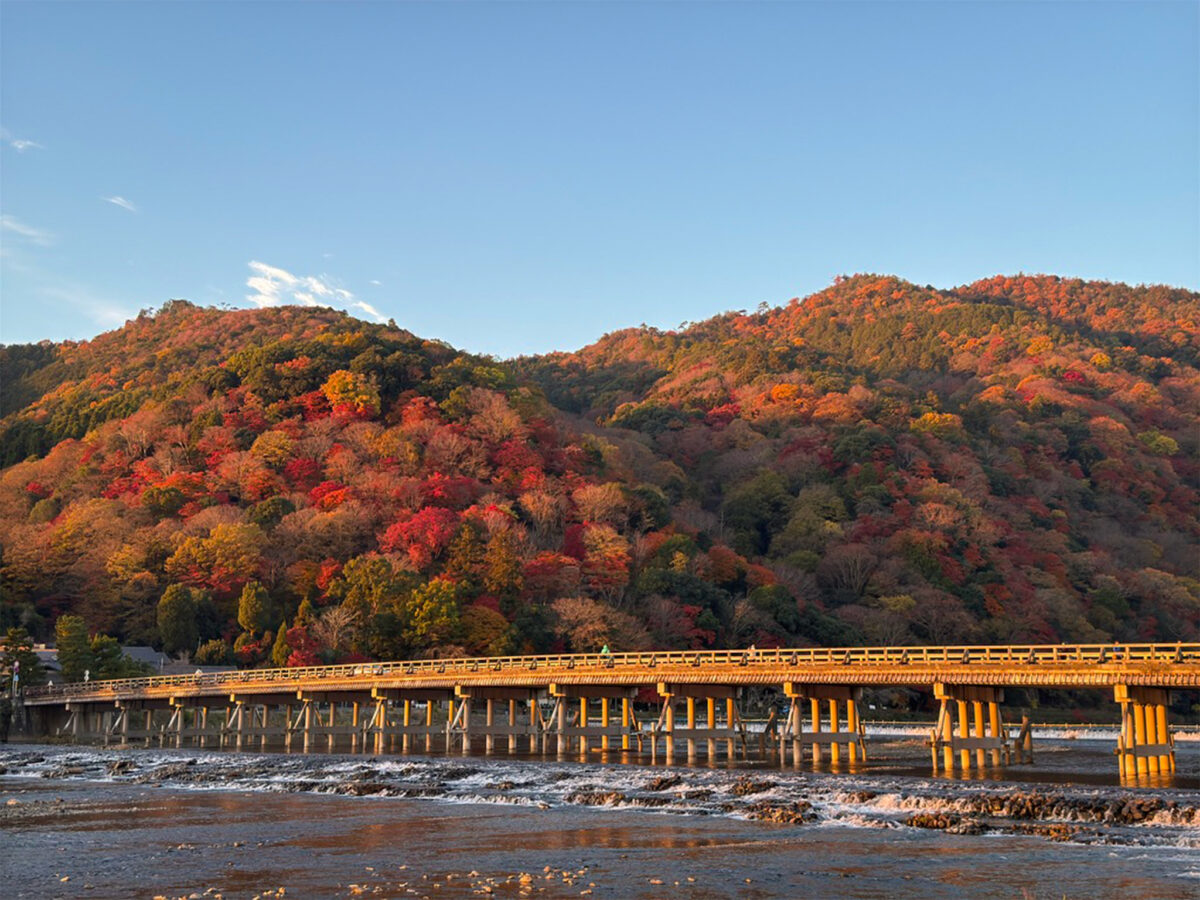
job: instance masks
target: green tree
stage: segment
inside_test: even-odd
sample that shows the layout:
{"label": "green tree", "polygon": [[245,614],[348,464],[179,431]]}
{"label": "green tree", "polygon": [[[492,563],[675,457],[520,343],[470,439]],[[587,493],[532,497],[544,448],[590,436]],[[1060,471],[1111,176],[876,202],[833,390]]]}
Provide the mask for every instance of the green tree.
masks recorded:
{"label": "green tree", "polygon": [[116,638],[106,635],[96,635],[91,639],[90,648],[94,667],[90,677],[94,680],[106,680],[135,677],[150,674],[149,667],[134,660],[125,653]]}
{"label": "green tree", "polygon": [[286,621],[281,624],[276,636],[271,653],[271,661],[274,666],[282,668],[286,666],[288,658],[292,652],[287,642],[286,635],[288,627]]}
{"label": "green tree", "polygon": [[451,581],[439,577],[413,590],[404,609],[404,634],[406,642],[414,649],[426,649],[446,641],[457,627],[459,619],[457,586]]}
{"label": "green tree", "polygon": [[196,592],[184,585],[174,584],[168,587],[159,601],[157,613],[157,622],[164,649],[167,653],[172,654],[193,650],[196,646],[199,636],[197,619],[198,603]]}
{"label": "green tree", "polygon": [[193,661],[196,665],[205,666],[224,666],[230,664],[231,654],[229,646],[226,642],[218,639],[214,639],[203,643],[193,656]]}
{"label": "green tree", "polygon": [[4,648],[0,658],[0,677],[3,681],[0,685],[0,692],[10,686],[14,664],[19,664],[19,682],[22,689],[45,683],[46,675],[38,657],[33,650],[33,641],[26,629],[20,626],[9,628],[4,639]]}
{"label": "green tree", "polygon": [[745,555],[757,555],[765,552],[773,536],[787,521],[792,501],[783,478],[778,472],[764,470],[753,478],[729,490],[722,508],[722,514],[725,524],[735,532],[734,548]]}
{"label": "green tree", "polygon": [[56,645],[58,653],[58,661],[65,681],[72,682],[83,680],[85,673],[93,671],[95,667],[86,623],[80,616],[64,615],[58,618],[55,628]]}
{"label": "green tree", "polygon": [[360,621],[366,621],[379,612],[390,609],[401,595],[401,586],[391,564],[387,559],[377,556],[360,556],[347,561],[340,576],[331,583],[328,594],[339,601],[350,611],[358,614]]}
{"label": "green tree", "polygon": [[509,530],[497,532],[488,542],[485,555],[483,586],[486,592],[503,599],[511,599],[516,597],[523,588],[522,563],[513,534]]}
{"label": "green tree", "polygon": [[265,629],[269,623],[270,611],[270,598],[266,589],[258,581],[250,581],[244,587],[240,597],[238,611],[238,621],[244,630],[251,635],[256,635]]}

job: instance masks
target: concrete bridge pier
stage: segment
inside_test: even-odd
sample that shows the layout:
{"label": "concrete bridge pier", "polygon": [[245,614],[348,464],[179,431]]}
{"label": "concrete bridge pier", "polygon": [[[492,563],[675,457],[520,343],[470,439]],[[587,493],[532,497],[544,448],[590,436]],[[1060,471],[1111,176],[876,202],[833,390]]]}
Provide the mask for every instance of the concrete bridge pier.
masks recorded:
{"label": "concrete bridge pier", "polygon": [[1114,698],[1121,706],[1121,730],[1118,740],[1117,752],[1120,776],[1127,778],[1134,778],[1172,774],[1175,770],[1175,749],[1168,718],[1169,691],[1161,688],[1149,688],[1119,684],[1114,686]]}
{"label": "concrete bridge pier", "polygon": [[[803,746],[810,745],[813,766],[821,765],[826,747],[831,765],[841,765],[844,757],[849,764],[854,765],[866,759],[865,737],[858,713],[858,704],[861,698],[861,688],[847,685],[785,683],[783,687],[785,696],[791,700],[783,742],[781,742],[781,758],[785,752],[786,741],[790,737],[793,765],[798,767],[803,763]],[[803,717],[805,700],[809,708],[810,731],[803,731]],[[823,707],[828,711],[823,717]]]}

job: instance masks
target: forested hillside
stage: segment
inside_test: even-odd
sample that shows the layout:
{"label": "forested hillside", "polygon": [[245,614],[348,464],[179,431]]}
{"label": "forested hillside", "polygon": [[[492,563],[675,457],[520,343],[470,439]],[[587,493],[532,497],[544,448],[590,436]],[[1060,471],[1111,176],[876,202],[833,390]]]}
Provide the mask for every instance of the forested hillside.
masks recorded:
{"label": "forested hillside", "polygon": [[437,654],[834,643],[1188,640],[1200,638],[1200,296],[1186,291],[1036,277],[996,278],[945,292],[879,276],[856,276],[780,308],[728,314],[669,333],[644,328],[615,333],[580,351],[501,363],[318,308],[215,311],[176,301],[89,342],[0,348],[0,566],[0,626],[23,625],[44,637],[62,612],[82,615],[91,631],[247,665]]}

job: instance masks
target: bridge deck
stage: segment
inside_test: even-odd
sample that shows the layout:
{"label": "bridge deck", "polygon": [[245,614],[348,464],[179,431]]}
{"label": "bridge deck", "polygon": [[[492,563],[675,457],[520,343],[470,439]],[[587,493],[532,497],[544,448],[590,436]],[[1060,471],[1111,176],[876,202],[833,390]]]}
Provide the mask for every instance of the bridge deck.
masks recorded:
{"label": "bridge deck", "polygon": [[551,685],[653,686],[659,683],[721,685],[834,684],[868,686],[921,686],[933,683],[1046,688],[1102,688],[1120,685],[1176,689],[1200,688],[1200,643],[1182,644],[1056,645],[783,649],[748,651],[675,651],[421,660],[281,669],[261,669],[212,674],[167,676],[60,685],[26,691],[25,702],[31,706],[162,698],[267,695],[312,690],[327,692],[369,691],[374,688],[411,689],[452,689],[456,687],[506,687],[540,689]]}

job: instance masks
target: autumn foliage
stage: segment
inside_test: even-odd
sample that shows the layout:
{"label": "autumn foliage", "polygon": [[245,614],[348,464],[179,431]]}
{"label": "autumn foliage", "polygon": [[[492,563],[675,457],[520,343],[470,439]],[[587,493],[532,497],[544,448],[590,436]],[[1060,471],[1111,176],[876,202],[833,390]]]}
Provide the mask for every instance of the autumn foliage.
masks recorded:
{"label": "autumn foliage", "polygon": [[[1200,636],[1200,371],[1200,302],[1188,291],[1036,277],[996,278],[944,292],[881,276],[856,276],[780,308],[728,314],[677,331],[633,330],[609,335],[582,351],[500,363],[325,309],[210,310],[177,301],[88,342],[0,347],[0,629],[23,624],[46,637],[64,612],[130,642],[204,644],[206,654],[252,665],[467,653],[848,643],[1193,640]],[[159,626],[161,597],[187,596],[187,628],[176,611]]]}

